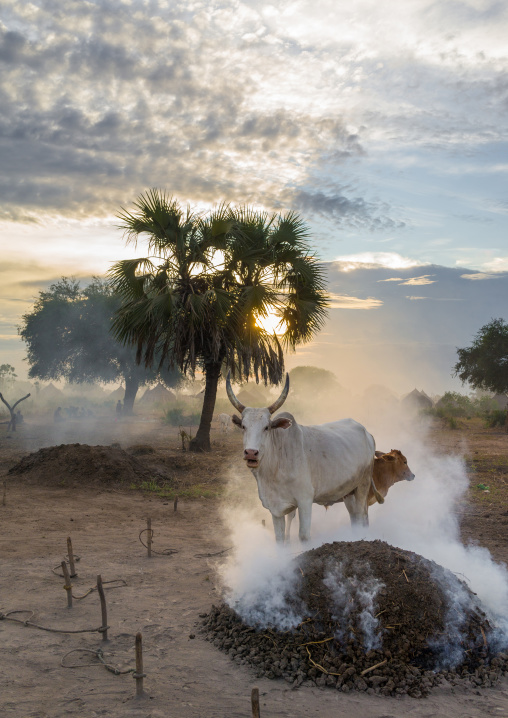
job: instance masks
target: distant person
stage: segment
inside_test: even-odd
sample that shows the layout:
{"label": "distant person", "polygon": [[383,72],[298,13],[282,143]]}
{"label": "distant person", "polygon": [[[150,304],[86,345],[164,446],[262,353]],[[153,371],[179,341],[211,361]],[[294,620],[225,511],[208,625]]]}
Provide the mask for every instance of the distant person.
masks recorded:
{"label": "distant person", "polygon": [[19,409],[16,413],[16,424],[23,424],[24,422],[24,418],[20,410]]}
{"label": "distant person", "polygon": [[116,407],[116,412],[117,418],[120,418],[122,416],[123,412],[123,406],[121,400],[118,400]]}
{"label": "distant person", "polygon": [[56,423],[60,423],[64,421],[64,417],[62,415],[62,408],[58,407],[54,413],[54,422]]}

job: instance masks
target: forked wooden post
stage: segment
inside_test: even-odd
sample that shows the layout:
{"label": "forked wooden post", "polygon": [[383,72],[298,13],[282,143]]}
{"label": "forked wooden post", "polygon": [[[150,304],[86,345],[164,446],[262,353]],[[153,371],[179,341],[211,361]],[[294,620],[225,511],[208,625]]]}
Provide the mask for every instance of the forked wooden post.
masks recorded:
{"label": "forked wooden post", "polygon": [[72,585],[70,579],[69,573],[66,562],[62,560],[61,566],[64,577],[65,582],[64,587],[67,593],[67,607],[72,609]]}
{"label": "forked wooden post", "polygon": [[147,518],[147,552],[148,558],[151,558],[152,554],[151,550],[152,542],[152,533],[151,522],[151,518]]}
{"label": "forked wooden post", "polygon": [[105,595],[101,575],[97,575],[97,588],[100,599],[101,606],[102,626],[102,640],[107,642],[108,638],[107,631],[108,627],[107,620],[107,609]]}
{"label": "forked wooden post", "polygon": [[251,696],[252,714],[252,718],[260,718],[259,688],[255,687],[252,689]]}
{"label": "forked wooden post", "polygon": [[139,631],[136,635],[135,644],[136,667],[136,671],[133,675],[136,681],[136,696],[142,696],[144,692],[143,687],[143,680],[146,674],[144,674],[143,669],[142,641],[142,635]]}
{"label": "forked wooden post", "polygon": [[72,578],[77,576],[75,569],[74,557],[72,545],[71,537],[67,537],[67,546],[69,562],[70,576]]}

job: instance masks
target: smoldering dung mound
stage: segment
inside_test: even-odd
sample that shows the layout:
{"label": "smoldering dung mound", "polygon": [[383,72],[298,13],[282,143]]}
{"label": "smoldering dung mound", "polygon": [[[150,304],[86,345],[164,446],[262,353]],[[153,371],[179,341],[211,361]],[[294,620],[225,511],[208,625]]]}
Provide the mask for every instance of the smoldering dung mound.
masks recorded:
{"label": "smoldering dung mound", "polygon": [[[451,572],[417,554],[393,547],[382,541],[358,541],[327,544],[298,556],[294,563],[293,580],[287,591],[284,610],[288,616],[299,616],[292,630],[282,631],[271,625],[260,625],[263,605],[245,607],[240,601],[233,609],[225,603],[213,608],[204,621],[205,637],[237,661],[250,664],[257,670],[258,677],[282,677],[297,687],[307,681],[320,686],[330,686],[343,691],[356,690],[392,695],[407,693],[414,697],[426,696],[432,687],[445,680],[487,687],[508,671],[508,655],[494,650],[495,627],[490,624],[475,595]],[[247,616],[258,615],[258,625],[250,625]]]}
{"label": "smoldering dung mound", "polygon": [[157,479],[167,478],[156,469],[148,464],[145,460],[141,460],[123,450],[118,446],[93,446],[76,443],[43,448],[22,458],[16,465],[10,468],[8,473],[12,476],[19,476],[29,482],[47,485],[71,486],[88,485],[96,483],[107,484],[128,484]]}

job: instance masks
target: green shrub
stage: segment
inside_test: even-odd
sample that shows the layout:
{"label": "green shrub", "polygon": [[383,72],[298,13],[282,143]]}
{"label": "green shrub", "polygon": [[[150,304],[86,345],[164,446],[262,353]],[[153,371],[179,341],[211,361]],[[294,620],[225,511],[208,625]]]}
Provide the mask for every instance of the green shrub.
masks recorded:
{"label": "green shrub", "polygon": [[199,425],[201,413],[199,412],[194,412],[188,415],[184,414],[184,409],[181,407],[174,407],[166,411],[163,419],[164,423],[174,426],[181,426],[186,427]]}
{"label": "green shrub", "polygon": [[164,417],[164,423],[168,424],[172,426],[178,426],[184,423],[183,412],[182,408],[176,407],[167,410]]}
{"label": "green shrub", "polygon": [[507,417],[507,412],[504,410],[497,409],[492,411],[485,416],[486,426],[489,428],[494,428],[498,426],[505,426],[506,421]]}

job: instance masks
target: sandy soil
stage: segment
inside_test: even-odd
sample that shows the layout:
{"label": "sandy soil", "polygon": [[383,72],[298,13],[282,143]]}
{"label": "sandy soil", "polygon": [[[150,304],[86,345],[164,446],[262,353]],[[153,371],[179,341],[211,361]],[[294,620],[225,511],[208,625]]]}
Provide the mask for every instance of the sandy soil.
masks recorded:
{"label": "sandy soil", "polygon": [[[213,558],[199,558],[195,554],[215,552],[229,547],[216,499],[180,499],[176,514],[170,499],[129,489],[71,488],[64,486],[35,486],[18,479],[8,482],[6,506],[0,506],[0,612],[31,608],[35,613],[33,620],[47,627],[66,628],[98,627],[101,622],[97,592],[67,608],[63,580],[50,571],[65,557],[67,536],[71,535],[75,552],[81,556],[73,586],[74,594],[83,595],[101,573],[103,581],[123,579],[128,586],[107,591],[109,642],[103,642],[98,633],[68,635],[46,632],[7,621],[0,621],[2,652],[0,656],[0,715],[33,718],[55,718],[63,716],[222,717],[250,716],[250,692],[253,685],[260,687],[262,718],[313,716],[363,718],[508,716],[508,678],[493,688],[474,691],[442,686],[425,699],[397,699],[305,687],[293,691],[285,681],[256,680],[249,668],[236,665],[204,639],[198,631],[199,616],[219,599],[214,583]],[[487,477],[480,459],[491,458],[488,496],[471,490],[470,504],[463,520],[464,535],[480,538],[498,560],[507,558],[503,487],[507,434],[490,432],[483,439],[480,427],[468,426],[457,432],[436,431],[432,439],[448,452],[467,445],[467,457],[472,463],[472,486]],[[100,666],[64,669],[61,658],[74,648],[104,649],[105,659],[118,668],[134,667],[134,635],[140,630],[143,635],[146,697],[135,699],[135,682],[131,675],[115,675]],[[22,438],[0,441],[0,472],[29,450],[57,442],[44,427],[26,427]],[[206,457],[189,459],[187,482],[221,485],[220,465]],[[178,436],[152,425],[136,441],[150,440],[167,459],[178,454]],[[91,443],[125,442],[125,428],[112,426],[61,439]],[[154,555],[150,560],[137,537],[151,516],[155,550],[179,549],[173,556]],[[219,461],[240,438],[234,435],[211,456]],[[76,652],[65,659],[70,662],[83,660]]]}

